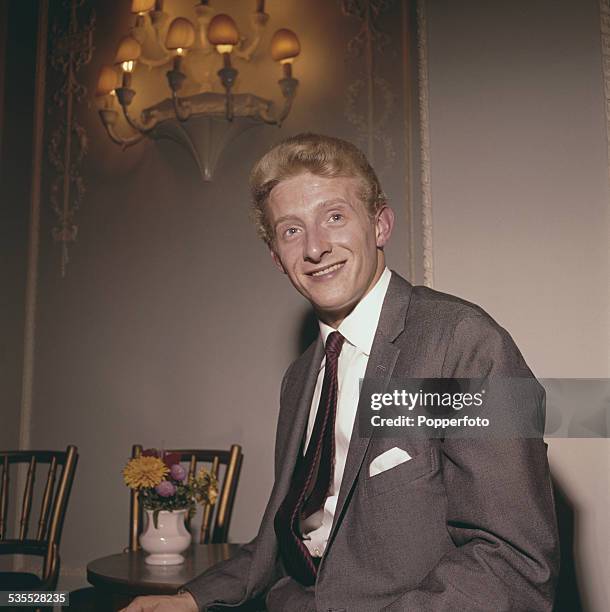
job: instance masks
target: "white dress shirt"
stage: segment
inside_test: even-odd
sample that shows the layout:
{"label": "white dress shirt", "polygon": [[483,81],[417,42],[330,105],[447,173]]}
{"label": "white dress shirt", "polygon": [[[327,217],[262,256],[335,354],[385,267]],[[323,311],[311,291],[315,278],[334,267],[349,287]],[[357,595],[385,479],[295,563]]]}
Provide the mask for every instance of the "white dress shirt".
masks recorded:
{"label": "white dress shirt", "polygon": [[[339,331],[345,338],[338,362],[338,392],[335,427],[335,458],[333,480],[330,491],[323,508],[301,522],[304,543],[313,557],[321,557],[325,549],[333,521],[357,409],[360,389],[360,381],[364,376],[377,327],[384,299],[390,282],[391,271],[386,267],[380,278],[371,290],[342,322],[336,330],[320,321],[319,325],[322,339],[325,345],[329,333]],[[325,369],[325,358],[323,358],[317,380],[311,405],[306,437],[306,448],[311,437],[320,398]]]}

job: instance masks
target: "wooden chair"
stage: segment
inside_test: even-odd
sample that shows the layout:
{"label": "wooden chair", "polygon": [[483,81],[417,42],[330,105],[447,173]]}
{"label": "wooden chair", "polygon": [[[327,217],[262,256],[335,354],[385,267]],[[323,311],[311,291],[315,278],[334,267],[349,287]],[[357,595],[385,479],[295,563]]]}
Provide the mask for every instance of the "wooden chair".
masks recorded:
{"label": "wooden chair", "polygon": [[[201,526],[199,532],[199,544],[216,543],[227,543],[228,535],[233,508],[243,457],[240,445],[232,445],[230,450],[166,450],[167,453],[179,453],[181,463],[188,463],[188,475],[195,475],[201,464],[209,464],[208,469],[218,478],[221,466],[225,466],[224,477],[219,480],[219,494],[215,504],[204,504],[203,509]],[[138,493],[131,491],[129,543],[127,550],[135,551],[140,549],[139,536],[143,529],[143,512]],[[139,457],[143,449],[141,445],[133,445],[132,450],[132,457]]]}
{"label": "wooden chair", "polygon": [[[78,459],[77,447],[69,445],[65,451],[0,451],[0,555],[35,555],[43,558],[41,577],[29,572],[0,572],[0,590],[52,590],[56,588],[60,567],[59,548],[65,515]],[[9,503],[9,493],[12,474],[11,468],[20,464],[27,465],[27,473],[16,537],[8,538],[9,511],[13,508],[17,511],[17,503]],[[34,525],[30,526],[35,490],[37,468],[44,464],[48,465],[44,487],[41,493],[41,504]],[[58,477],[58,469],[61,465],[61,473]]]}

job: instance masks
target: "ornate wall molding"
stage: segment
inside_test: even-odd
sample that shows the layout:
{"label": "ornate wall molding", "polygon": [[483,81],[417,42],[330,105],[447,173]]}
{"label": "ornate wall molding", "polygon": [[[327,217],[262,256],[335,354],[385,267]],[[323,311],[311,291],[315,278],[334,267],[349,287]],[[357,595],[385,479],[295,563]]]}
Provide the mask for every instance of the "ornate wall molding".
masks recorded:
{"label": "ornate wall molding", "polygon": [[[375,67],[375,58],[384,52],[390,41],[390,37],[380,30],[378,23],[381,15],[393,4],[394,0],[341,0],[341,8],[344,15],[356,18],[360,23],[358,31],[349,41],[347,47],[347,59],[354,65],[362,66],[357,77],[348,85],[346,95],[345,116],[357,131],[359,144],[363,144],[370,162],[381,172],[388,169],[395,160],[396,154],[391,134],[387,127],[395,107],[395,96],[387,79],[381,77]],[[376,144],[381,145],[383,152],[383,162],[376,157]]]}
{"label": "ornate wall molding", "polygon": [[[405,176],[405,213],[409,246],[410,274],[412,279],[421,278],[426,286],[434,286],[433,251],[433,225],[430,158],[429,97],[427,21],[424,0],[405,0],[400,3],[401,27],[401,60],[405,121],[403,135],[405,159],[401,169]],[[394,137],[400,137],[389,126],[396,109],[396,97],[389,82],[380,75],[376,65],[392,39],[380,27],[381,16],[394,4],[394,0],[341,0],[341,8],[344,15],[355,18],[359,21],[359,29],[347,44],[348,65],[356,65],[356,76],[347,86],[345,116],[356,131],[358,142],[367,153],[368,158],[380,173],[389,171],[396,158]],[[419,140],[419,197],[414,197],[414,160],[418,157],[412,149]],[[418,121],[413,121],[412,99],[417,108]],[[417,80],[417,102],[412,87]],[[416,252],[421,244],[421,260]],[[414,209],[415,202],[422,210]],[[415,42],[409,39],[416,35]]]}
{"label": "ornate wall molding", "polygon": [[[606,124],[608,165],[608,179],[610,185],[610,0],[600,0],[600,15],[601,37],[602,65],[604,85],[605,101]],[[609,354],[609,368],[610,366],[610,352]]]}
{"label": "ornate wall molding", "polygon": [[411,36],[415,29],[412,25],[412,1],[401,2],[401,43],[402,53],[401,57],[402,65],[404,112],[403,134],[404,138],[404,208],[408,239],[409,267],[409,280],[415,284],[417,276],[415,224],[413,179],[414,175],[413,134],[414,127],[413,98],[413,69]]}
{"label": "ornate wall molding", "polygon": [[610,181],[610,0],[600,0],[601,45],[602,55],[602,63],[604,83],[605,97],[606,123],[608,140],[608,172]]}
{"label": "ornate wall molding", "polygon": [[429,95],[428,55],[427,24],[425,5],[426,0],[417,0],[417,46],[419,119],[420,155],[420,177],[422,212],[423,269],[424,286],[433,287],[434,280],[433,241],[433,223],[431,185]]}
{"label": "ornate wall molding", "polygon": [[80,164],[87,153],[88,142],[85,130],[76,117],[77,106],[85,100],[87,95],[87,88],[77,81],[77,73],[84,66],[90,62],[93,50],[93,32],[95,24],[95,14],[90,10],[86,23],[82,26],[79,22],[78,12],[85,4],[87,0],[65,0],[62,6],[69,16],[67,25],[63,29],[58,20],[54,23],[51,34],[50,64],[62,76],[53,96],[56,124],[50,136],[49,149],[49,159],[55,172],[50,185],[50,201],[57,220],[52,232],[54,240],[61,245],[61,275],[65,277],[68,261],[68,244],[76,240],[78,229],[74,215],[81,205],[85,189],[83,179],[80,172]]}
{"label": "ornate wall molding", "polygon": [[[355,77],[347,86],[345,115],[358,134],[357,139],[378,172],[397,171],[404,173],[404,212],[407,229],[410,277],[431,287],[434,281],[433,252],[432,202],[430,180],[430,150],[427,24],[424,0],[405,0],[397,7],[393,0],[341,0],[341,7],[344,15],[356,18],[360,28],[349,41],[347,47],[348,66],[356,66]],[[386,52],[393,39],[382,28],[382,17],[391,8],[398,8],[400,17],[400,48],[397,56]],[[402,86],[384,79],[379,69],[390,64],[384,55],[392,57],[394,75],[401,69]],[[397,111],[404,112],[404,127],[402,134],[391,125]],[[398,170],[392,167],[397,157],[395,147],[404,146],[404,162]],[[404,109],[397,108],[397,94],[402,95]],[[402,91],[394,92],[392,87],[401,87]]]}

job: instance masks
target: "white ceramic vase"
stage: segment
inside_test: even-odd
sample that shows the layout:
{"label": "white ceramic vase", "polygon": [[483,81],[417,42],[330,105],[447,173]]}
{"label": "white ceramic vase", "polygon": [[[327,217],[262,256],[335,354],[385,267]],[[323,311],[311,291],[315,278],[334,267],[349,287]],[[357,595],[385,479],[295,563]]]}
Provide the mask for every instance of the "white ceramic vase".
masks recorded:
{"label": "white ceramic vase", "polygon": [[140,543],[143,549],[149,554],[145,559],[146,563],[152,565],[176,565],[184,562],[184,558],[181,553],[187,549],[191,541],[191,535],[185,525],[186,509],[170,511],[159,511],[158,516],[157,527],[155,527],[153,519],[153,511],[146,509],[147,521],[146,528],[140,536]]}

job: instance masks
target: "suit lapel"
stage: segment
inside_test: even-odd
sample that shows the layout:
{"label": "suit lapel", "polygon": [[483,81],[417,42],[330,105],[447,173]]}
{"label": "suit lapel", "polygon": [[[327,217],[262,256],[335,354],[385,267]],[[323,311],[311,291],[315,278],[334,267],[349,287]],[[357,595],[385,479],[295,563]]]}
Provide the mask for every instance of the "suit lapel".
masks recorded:
{"label": "suit lapel", "polygon": [[286,439],[280,472],[278,485],[276,493],[281,501],[287,493],[298,455],[301,450],[302,443],[309,418],[311,403],[324,351],[324,346],[319,337],[314,344],[294,365],[288,381],[289,386],[286,391],[285,404],[282,408],[282,424],[278,429],[278,444],[282,439]]}
{"label": "suit lapel", "polygon": [[274,518],[280,504],[287,494],[309,416],[310,407],[324,350],[325,349],[319,337],[292,366],[286,381],[287,387],[283,391],[279,417],[276,443],[279,454],[276,478],[269,502],[262,520],[259,541],[248,577],[247,593],[251,593],[262,588],[271,578],[277,551],[277,543],[273,527]]}
{"label": "suit lapel", "polygon": [[[404,329],[407,310],[409,305],[412,287],[409,283],[393,272],[383,305],[379,322],[365,373],[365,380],[374,380],[376,392],[386,388],[391,378],[397,361],[401,352],[394,342]],[[326,549],[327,553],[335,534],[345,508],[347,499],[359,472],[371,439],[371,435],[359,435],[358,421],[362,412],[370,412],[367,399],[371,394],[365,382],[362,387],[350,443],[333,522]]]}

